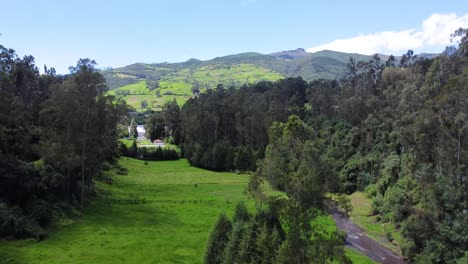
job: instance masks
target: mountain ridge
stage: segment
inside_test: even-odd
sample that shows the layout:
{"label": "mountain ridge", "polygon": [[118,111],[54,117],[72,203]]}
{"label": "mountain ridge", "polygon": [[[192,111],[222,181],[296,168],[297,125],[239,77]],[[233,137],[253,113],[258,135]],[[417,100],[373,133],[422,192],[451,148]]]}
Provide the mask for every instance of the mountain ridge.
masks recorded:
{"label": "mountain ridge", "polygon": [[[214,87],[220,84],[227,86],[239,87],[245,84],[263,81],[275,81],[279,79],[290,77],[301,77],[308,82],[319,79],[338,79],[345,76],[347,69],[347,64],[352,57],[355,61],[369,61],[373,56],[354,53],[349,53],[326,50],[310,53],[301,48],[296,49],[267,54],[255,52],[248,52],[217,57],[209,60],[200,60],[192,58],[184,62],[172,63],[136,63],[123,67],[112,69],[102,70],[101,73],[105,78],[109,87],[114,95],[121,96],[135,108],[160,107],[169,100],[176,99],[180,104],[195,94]],[[382,54],[377,54],[384,62],[389,56]],[[431,58],[438,54],[422,54],[422,57]],[[402,57],[395,57],[397,61]]]}

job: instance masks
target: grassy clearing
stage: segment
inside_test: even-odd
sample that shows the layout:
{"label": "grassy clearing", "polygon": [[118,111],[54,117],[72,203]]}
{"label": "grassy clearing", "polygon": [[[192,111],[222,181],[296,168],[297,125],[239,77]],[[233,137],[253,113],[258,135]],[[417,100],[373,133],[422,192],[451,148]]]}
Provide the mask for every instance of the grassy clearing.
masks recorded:
{"label": "grassy clearing", "polygon": [[162,81],[161,80],[159,88],[162,95],[163,94],[167,92],[170,92],[177,95],[191,95],[192,93],[192,84],[181,82],[167,82]]}
{"label": "grassy clearing", "polygon": [[100,198],[96,200],[84,210],[83,215],[72,224],[52,232],[47,240],[40,242],[32,240],[13,241],[13,242],[0,241],[0,263],[202,263],[205,244],[219,213],[224,211],[231,217],[237,201],[245,201],[249,207],[253,208],[253,202],[248,200],[243,193],[249,176],[230,173],[211,172],[189,166],[186,160],[158,162],[150,162],[146,166],[143,161],[123,157],[119,162],[130,170],[127,176],[112,176],[114,180],[113,185],[98,184]]}
{"label": "grassy clearing", "polygon": [[[354,192],[350,197],[353,210],[350,215],[351,220],[362,228],[367,234],[371,238],[377,241],[383,245],[387,247],[400,254],[401,254],[401,250],[400,245],[404,245],[404,239],[402,238],[401,231],[396,229],[394,225],[387,223],[377,222],[377,216],[371,216],[371,203],[370,199],[366,193],[360,192]],[[390,242],[388,238],[388,234],[393,238],[393,242]]]}
{"label": "grassy clearing", "polygon": [[349,258],[351,259],[352,263],[361,264],[371,264],[378,263],[374,261],[367,256],[356,250],[350,247],[346,246],[345,249],[345,255]]}
{"label": "grassy clearing", "polygon": [[126,145],[127,149],[128,148],[132,147],[134,140],[130,139],[118,139],[118,141]]}
{"label": "grassy clearing", "polygon": [[[154,110],[161,109],[165,103],[176,99],[179,105],[183,105],[192,95],[191,88],[192,85],[185,83],[179,83],[161,82],[160,87],[152,91],[147,88],[145,80],[140,82],[120,87],[110,91],[109,94],[122,98],[127,102],[127,104],[140,111],[146,110],[140,106],[143,100],[147,102],[147,108],[156,109]],[[127,95],[119,95],[119,93],[124,91],[130,93]],[[160,96],[156,95],[157,91],[159,92]]]}

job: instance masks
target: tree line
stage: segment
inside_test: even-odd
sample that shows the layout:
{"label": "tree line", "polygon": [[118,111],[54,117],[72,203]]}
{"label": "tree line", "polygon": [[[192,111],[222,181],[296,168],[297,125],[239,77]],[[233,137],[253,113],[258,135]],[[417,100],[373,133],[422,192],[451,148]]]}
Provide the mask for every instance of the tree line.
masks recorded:
{"label": "tree line", "polygon": [[178,160],[180,157],[179,153],[175,149],[171,148],[151,147],[142,147],[138,148],[136,143],[134,140],[132,144],[129,148],[126,144],[119,142],[119,154],[122,156],[140,159],[147,160]]}
{"label": "tree line", "polygon": [[87,59],[80,59],[75,67],[70,67],[70,75],[56,75],[55,69],[44,67],[44,73],[40,74],[32,56],[19,57],[14,50],[0,46],[0,236],[12,236],[21,237],[34,236],[42,239],[46,234],[45,228],[51,221],[53,216],[65,212],[70,204],[83,206],[85,202],[93,193],[93,179],[100,175],[102,168],[107,161],[112,161],[116,155],[118,131],[117,124],[122,121],[128,110],[123,101],[114,101],[113,97],[106,95],[107,87],[104,79],[96,70],[94,61]]}
{"label": "tree line", "polygon": [[242,86],[238,89],[224,87],[220,85],[216,88],[208,90],[197,97],[188,100],[183,107],[180,115],[181,123],[181,138],[180,145],[184,155],[192,165],[215,170],[236,170],[243,171],[254,170],[258,159],[263,157],[265,148],[268,143],[268,129],[274,121],[286,121],[291,113],[301,114],[305,100],[307,83],[299,78],[290,78],[273,83],[267,82],[260,82],[256,84]]}

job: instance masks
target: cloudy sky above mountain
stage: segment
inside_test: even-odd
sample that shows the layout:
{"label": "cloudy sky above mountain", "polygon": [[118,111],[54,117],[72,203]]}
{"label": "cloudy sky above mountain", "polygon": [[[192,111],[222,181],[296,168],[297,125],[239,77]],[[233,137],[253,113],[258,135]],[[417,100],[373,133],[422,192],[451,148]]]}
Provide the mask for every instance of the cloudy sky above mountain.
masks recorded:
{"label": "cloudy sky above mountain", "polygon": [[414,28],[398,30],[392,30],[379,32],[368,34],[361,34],[354,37],[342,39],[337,39],[330,42],[307,49],[308,52],[315,52],[323,50],[332,50],[353,53],[359,53],[368,55],[377,53],[390,54],[401,54],[410,49],[421,51],[427,51],[440,52],[445,46],[456,44],[456,40],[451,41],[450,35],[457,29],[461,27],[468,28],[468,13],[459,16],[453,12],[446,14],[433,14],[424,20],[419,28]]}

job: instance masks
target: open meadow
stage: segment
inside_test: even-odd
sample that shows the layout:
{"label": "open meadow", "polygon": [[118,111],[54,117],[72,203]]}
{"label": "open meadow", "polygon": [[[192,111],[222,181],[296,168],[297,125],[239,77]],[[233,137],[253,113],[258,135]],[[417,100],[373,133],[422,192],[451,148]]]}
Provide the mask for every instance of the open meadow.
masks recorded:
{"label": "open meadow", "polygon": [[[71,221],[65,221],[51,230],[48,238],[40,242],[33,239],[10,241],[0,241],[0,263],[14,263],[18,264],[37,263],[202,263],[207,240],[219,213],[224,212],[231,218],[237,202],[244,201],[251,210],[255,203],[247,197],[244,191],[249,178],[249,174],[240,174],[209,171],[190,166],[186,160],[149,162],[146,166],[144,161],[128,158],[123,158],[118,161],[122,166],[128,168],[128,175],[117,175],[112,172],[106,172],[113,180],[111,185],[98,181],[97,188],[98,197],[83,211],[81,216]],[[336,228],[331,217],[324,216],[317,219],[314,225],[316,229],[332,230]],[[354,263],[372,263],[366,257],[352,250],[347,250],[347,255],[359,261]]]}
{"label": "open meadow", "polygon": [[114,175],[112,185],[98,183],[99,198],[86,208],[81,216],[73,223],[61,227],[42,242],[37,242],[33,239],[10,242],[0,242],[0,263],[202,263],[205,245],[211,230],[220,212],[225,212],[231,216],[237,201],[248,201],[243,192],[249,176],[245,174],[224,173],[212,172],[189,166],[186,160],[160,162],[151,162],[145,166],[143,161],[123,157],[119,163],[128,169],[128,175]]}

